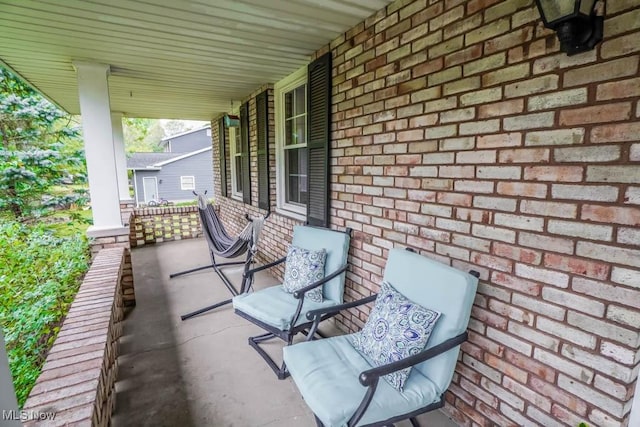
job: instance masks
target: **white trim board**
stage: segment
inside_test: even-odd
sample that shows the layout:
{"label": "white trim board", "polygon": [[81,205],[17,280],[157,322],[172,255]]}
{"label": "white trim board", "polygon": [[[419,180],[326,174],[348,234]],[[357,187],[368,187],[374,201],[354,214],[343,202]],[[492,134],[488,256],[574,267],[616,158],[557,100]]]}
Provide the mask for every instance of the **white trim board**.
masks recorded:
{"label": "white trim board", "polygon": [[156,163],[151,166],[155,167],[161,167],[167,164],[169,164],[186,158],[212,150],[212,146],[209,146],[192,152],[186,153],[183,155],[164,161]]}
{"label": "white trim board", "polygon": [[274,85],[274,104],[276,161],[276,198],[277,202],[276,211],[282,214],[298,219],[306,220],[306,207],[286,202],[286,198],[285,155],[283,147],[284,143],[284,111],[283,94],[303,84],[307,84],[307,64],[290,75],[281,80]]}

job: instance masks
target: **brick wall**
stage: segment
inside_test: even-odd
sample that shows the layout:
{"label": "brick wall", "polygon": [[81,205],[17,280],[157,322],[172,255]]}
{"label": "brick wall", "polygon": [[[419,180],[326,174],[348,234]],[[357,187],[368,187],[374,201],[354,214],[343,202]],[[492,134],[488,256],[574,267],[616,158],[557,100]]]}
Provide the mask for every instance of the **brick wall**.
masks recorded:
{"label": "brick wall", "polygon": [[[626,425],[640,361],[640,248],[640,75],[638,69],[640,46],[640,1],[607,1],[604,41],[595,50],[571,57],[559,53],[556,35],[543,27],[532,0],[398,0],[316,52],[315,57],[330,50],[333,55],[333,101],[331,225],[335,228],[353,227],[346,300],[358,298],[377,291],[389,248],[411,246],[430,257],[464,270],[480,270],[481,282],[472,315],[469,342],[464,345],[445,409],[463,426],[576,425],[582,421],[601,426]],[[282,254],[289,241],[290,227],[297,222],[275,214],[265,229],[262,249],[268,260]],[[239,223],[244,212],[258,210],[221,197],[222,215],[229,224]],[[338,319],[345,330],[359,330],[367,316],[366,308]],[[214,171],[219,178],[218,150],[214,143]],[[252,139],[252,164],[255,168],[255,143]]]}
{"label": "brick wall", "polygon": [[130,239],[132,248],[148,244],[192,238],[196,238],[202,236],[202,231],[197,206],[185,206],[179,207],[137,208],[133,211],[132,219],[130,223]]}
{"label": "brick wall", "polygon": [[[121,289],[125,248],[102,249],[95,257],[91,267],[87,273],[54,343],[48,354],[41,373],[24,406],[25,411],[56,413],[55,420],[51,425],[105,426],[110,422],[115,403],[115,383],[117,371],[118,340],[122,333],[123,301]],[[24,425],[39,425],[35,420]]]}

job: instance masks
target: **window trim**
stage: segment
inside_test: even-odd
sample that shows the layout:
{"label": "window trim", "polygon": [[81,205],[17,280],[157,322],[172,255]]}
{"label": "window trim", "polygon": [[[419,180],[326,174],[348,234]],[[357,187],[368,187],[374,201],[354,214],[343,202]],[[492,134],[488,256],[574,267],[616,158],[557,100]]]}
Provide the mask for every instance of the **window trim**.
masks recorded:
{"label": "window trim", "polygon": [[[243,192],[238,190],[236,168],[236,157],[242,157],[242,152],[236,153],[236,138],[239,137],[241,138],[240,125],[236,127],[228,127],[228,145],[229,159],[231,163],[230,167],[231,175],[231,198],[239,201],[243,201]],[[239,108],[236,108],[229,113],[239,117]],[[241,124],[240,119],[239,122]]]}
{"label": "window trim", "polygon": [[279,213],[302,221],[306,221],[306,214],[307,210],[306,206],[286,202],[286,187],[285,143],[284,138],[285,132],[284,109],[284,94],[302,85],[307,83],[307,64],[274,85],[274,105],[276,161],[276,199],[277,203],[276,210]]}
{"label": "window trim", "polygon": [[[187,175],[185,176],[180,176],[180,182],[181,190],[186,191],[195,191],[196,186],[195,177],[194,175]],[[192,182],[193,188],[185,188],[184,178],[190,178]]]}

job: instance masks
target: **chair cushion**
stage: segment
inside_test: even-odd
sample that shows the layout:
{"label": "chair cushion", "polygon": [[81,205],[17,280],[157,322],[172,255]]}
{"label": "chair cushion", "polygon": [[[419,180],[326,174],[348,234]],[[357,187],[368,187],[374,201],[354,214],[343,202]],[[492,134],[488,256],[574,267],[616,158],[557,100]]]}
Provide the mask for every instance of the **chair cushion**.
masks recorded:
{"label": "chair cushion", "polygon": [[[241,294],[233,298],[233,305],[235,309],[244,313],[262,322],[281,330],[289,330],[291,326],[291,321],[296,310],[299,300],[295,299],[292,294],[286,292],[282,286],[273,286],[251,293]],[[295,326],[310,322],[306,317],[306,313],[311,310],[335,305],[335,302],[328,300],[318,303],[305,298],[301,313]]]}
{"label": "chair cushion", "polygon": [[[388,282],[384,281],[381,286],[380,291],[367,321],[361,331],[353,335],[353,344],[356,349],[370,358],[376,366],[387,364],[417,354],[423,350],[439,317],[440,313],[423,307],[409,300],[397,291]],[[396,389],[401,391],[413,367],[409,367],[384,376],[384,379]]]}
{"label": "chair cushion", "polygon": [[[315,250],[310,250],[291,245],[288,250],[285,267],[283,284],[283,288],[287,293],[292,293],[324,278],[325,274],[325,262],[327,253],[325,249]],[[322,302],[322,285],[305,293],[305,297],[316,302]]]}
{"label": "chair cushion", "polygon": [[[389,250],[389,255],[385,269],[383,280],[393,284],[395,289],[410,300],[425,307],[429,307],[441,312],[441,316],[433,330],[426,348],[430,348],[464,332],[467,328],[471,310],[475,297],[477,285],[477,279],[469,274],[416,253],[398,248]],[[442,393],[448,388],[453,376],[458,357],[459,347],[415,366],[414,372],[418,370],[436,384]]]}
{"label": "chair cushion", "polygon": [[[346,335],[331,338],[297,344],[285,347],[283,351],[283,357],[289,371],[305,401],[310,408],[326,427],[339,427],[346,426],[347,422],[356,410],[368,389],[359,383],[358,377],[361,372],[371,368],[372,364],[351,345],[352,336]],[[385,381],[380,381],[371,403],[358,425],[363,425],[386,420],[392,417],[406,414],[426,406],[439,400],[440,396],[434,384],[417,370],[406,381],[403,392],[399,392]]]}

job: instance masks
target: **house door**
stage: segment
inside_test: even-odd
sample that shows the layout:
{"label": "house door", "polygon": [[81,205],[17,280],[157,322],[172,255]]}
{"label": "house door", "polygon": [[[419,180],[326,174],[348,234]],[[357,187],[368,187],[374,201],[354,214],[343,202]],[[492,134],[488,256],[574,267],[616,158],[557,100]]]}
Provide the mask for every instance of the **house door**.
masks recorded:
{"label": "house door", "polygon": [[157,177],[143,177],[144,198],[144,202],[147,203],[153,200],[158,200],[158,194]]}

